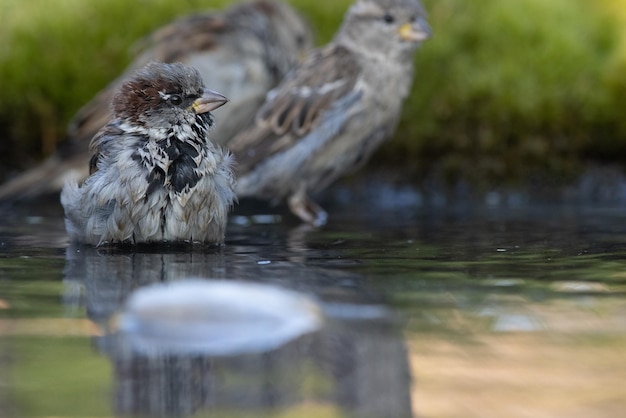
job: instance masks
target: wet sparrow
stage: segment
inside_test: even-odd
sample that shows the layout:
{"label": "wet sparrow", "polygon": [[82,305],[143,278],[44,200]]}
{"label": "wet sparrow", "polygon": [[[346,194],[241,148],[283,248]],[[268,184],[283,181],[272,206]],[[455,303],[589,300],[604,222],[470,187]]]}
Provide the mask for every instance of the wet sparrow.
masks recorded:
{"label": "wet sparrow", "polygon": [[112,100],[113,118],[91,141],[92,157],[89,165],[91,174],[81,186],[71,180],[65,185],[61,194],[61,201],[65,210],[67,231],[72,241],[94,245],[109,243],[139,243],[184,241],[222,244],[229,209],[234,199],[230,154],[208,140],[207,133],[214,123],[210,112],[226,103],[227,99],[222,95],[205,88],[198,71],[180,64],[167,64],[155,62],[140,70],[120,86]]}
{"label": "wet sparrow", "polygon": [[281,84],[269,93],[258,113],[255,125],[234,137],[227,145],[235,155],[237,179],[236,192],[239,197],[256,197],[277,202],[286,199],[291,211],[305,222],[320,225],[326,222],[327,213],[307,196],[309,192],[322,190],[344,174],[364,163],[378,146],[394,132],[405,100],[412,84],[414,53],[421,42],[430,36],[430,30],[425,20],[425,12],[418,0],[357,0],[348,10],[341,27],[330,44],[311,53],[306,61],[292,71]]}
{"label": "wet sparrow", "polygon": [[312,36],[310,28],[303,18],[286,3],[276,0],[255,0],[249,2],[239,3],[223,11],[192,15],[181,18],[159,29],[138,42],[135,58],[124,73],[103,90],[78,112],[68,127],[69,140],[62,144],[60,150],[38,166],[21,174],[0,187],[0,199],[27,198],[59,191],[68,172],[82,179],[88,175],[89,141],[111,117],[109,105],[116,88],[135,71],[152,61],[181,62],[199,70],[206,86],[212,86],[229,98],[228,111],[218,117],[220,122],[212,132],[211,139],[217,143],[222,143],[254,120],[255,113],[269,90],[277,85],[287,72],[312,46]]}

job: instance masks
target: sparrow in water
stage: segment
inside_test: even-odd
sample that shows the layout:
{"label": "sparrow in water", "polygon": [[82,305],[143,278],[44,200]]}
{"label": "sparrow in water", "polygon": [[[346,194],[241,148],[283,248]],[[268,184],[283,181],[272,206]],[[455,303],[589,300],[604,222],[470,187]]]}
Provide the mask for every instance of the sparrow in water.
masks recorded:
{"label": "sparrow in water", "polygon": [[155,62],[138,71],[120,86],[112,101],[113,119],[98,132],[91,142],[90,175],[80,187],[76,181],[68,181],[61,192],[61,202],[65,210],[67,231],[72,241],[96,246],[108,243],[199,242],[218,245],[223,242],[228,210],[232,206],[234,181],[230,154],[209,140],[207,134],[213,123],[211,112],[227,102],[225,96],[205,88],[199,71],[179,63],[171,64]]}
{"label": "sparrow in water", "polygon": [[421,43],[431,35],[425,17],[425,12],[418,0],[357,0],[349,9],[340,28],[331,43],[310,53],[307,59],[287,76],[280,85],[268,93],[256,116],[256,123],[226,143],[235,156],[237,180],[236,192],[238,197],[254,197],[277,202],[286,200],[291,211],[303,221],[316,225],[325,224],[327,213],[307,195],[311,192],[320,191],[344,174],[363,164],[377,147],[394,132],[405,100],[413,83],[414,53]]}
{"label": "sparrow in water", "polygon": [[289,4],[276,0],[256,0],[237,4],[223,11],[189,15],[178,19],[140,40],[135,47],[135,58],[124,73],[98,94],[75,115],[68,128],[68,140],[60,146],[59,151],[37,166],[21,174],[0,186],[0,199],[31,198],[60,191],[68,172],[79,178],[86,178],[89,158],[88,142],[111,118],[110,102],[114,93],[121,83],[138,69],[153,61],[170,62],[180,62],[199,70],[206,86],[212,86],[229,98],[228,112],[222,115],[216,114],[220,122],[212,132],[211,137],[215,143],[222,143],[254,121],[254,117],[267,92],[278,84],[289,70],[296,64],[313,45],[313,36],[308,24]]}

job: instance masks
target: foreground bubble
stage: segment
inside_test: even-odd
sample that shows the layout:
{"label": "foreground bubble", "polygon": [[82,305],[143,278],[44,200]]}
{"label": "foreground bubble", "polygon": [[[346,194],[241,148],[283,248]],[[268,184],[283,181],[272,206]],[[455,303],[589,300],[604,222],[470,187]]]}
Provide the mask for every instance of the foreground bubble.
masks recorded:
{"label": "foreground bubble", "polygon": [[219,281],[195,279],[154,285],[138,289],[128,299],[124,309],[118,320],[118,330],[134,350],[147,354],[189,354],[234,355],[272,350],[300,336],[317,330],[321,325],[322,319],[319,307],[313,299],[303,294],[276,286],[238,281]]}

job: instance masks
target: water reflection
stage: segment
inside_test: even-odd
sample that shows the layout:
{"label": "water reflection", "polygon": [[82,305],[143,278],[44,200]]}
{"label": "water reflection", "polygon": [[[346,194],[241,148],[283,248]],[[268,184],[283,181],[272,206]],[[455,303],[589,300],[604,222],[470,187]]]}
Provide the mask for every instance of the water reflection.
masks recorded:
{"label": "water reflection", "polygon": [[[109,249],[68,252],[61,217],[0,217],[0,408],[13,416],[209,415],[214,416],[326,416],[408,416],[411,402],[419,417],[539,417],[572,416],[616,417],[623,416],[626,330],[626,212],[623,207],[548,206],[504,207],[491,200],[488,206],[457,205],[431,208],[426,198],[421,206],[387,213],[365,203],[334,213],[329,224],[320,230],[286,226],[290,220],[273,216],[236,218],[228,231],[228,244],[223,250],[174,248],[166,250],[117,251]],[[155,358],[132,349],[108,324],[134,290],[156,283],[173,283],[189,277],[268,284],[297,291],[315,299],[325,317],[324,327],[267,352],[228,356],[169,353]],[[415,385],[410,396],[406,351]]]}
{"label": "water reflection", "polygon": [[[364,277],[354,273],[315,266],[310,260],[321,255],[306,247],[301,238],[307,232],[297,229],[286,235],[282,245],[263,233],[252,234],[254,242],[245,242],[235,233],[231,244],[222,250],[198,249],[164,252],[150,250],[126,251],[86,248],[68,248],[64,273],[65,303],[75,310],[84,305],[89,318],[101,326],[104,335],[94,338],[96,349],[110,360],[113,368],[115,412],[121,415],[168,416],[186,416],[201,412],[272,413],[302,407],[313,417],[320,407],[331,408],[337,414],[364,417],[411,417],[410,379],[406,348],[401,336],[399,320],[362,284]],[[111,320],[122,308],[130,293],[149,284],[179,281],[191,277],[264,283],[304,293],[318,300],[325,320],[320,329],[297,338],[273,350],[229,355],[214,355],[184,352],[151,353],[139,350],[111,326]],[[262,242],[273,241],[270,251]]]}

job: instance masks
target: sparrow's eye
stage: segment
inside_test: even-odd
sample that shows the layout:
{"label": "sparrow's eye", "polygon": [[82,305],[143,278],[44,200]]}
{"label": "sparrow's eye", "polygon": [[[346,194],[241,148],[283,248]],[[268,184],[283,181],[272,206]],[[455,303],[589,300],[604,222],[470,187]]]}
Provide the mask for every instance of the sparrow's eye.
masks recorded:
{"label": "sparrow's eye", "polygon": [[389,13],[386,13],[383,17],[384,22],[388,24],[390,24],[394,22],[395,21],[395,17]]}
{"label": "sparrow's eye", "polygon": [[178,105],[182,104],[183,100],[181,96],[177,94],[172,94],[169,99],[172,104],[177,106]]}

